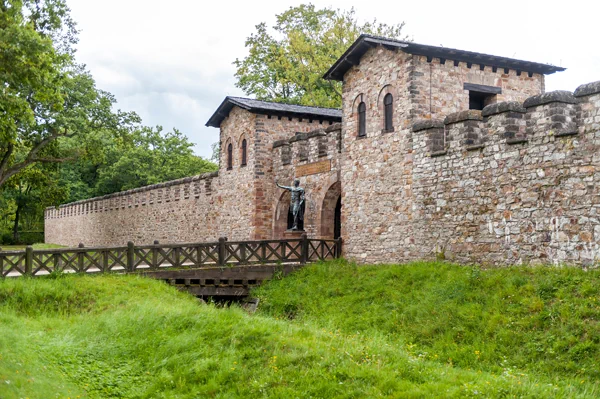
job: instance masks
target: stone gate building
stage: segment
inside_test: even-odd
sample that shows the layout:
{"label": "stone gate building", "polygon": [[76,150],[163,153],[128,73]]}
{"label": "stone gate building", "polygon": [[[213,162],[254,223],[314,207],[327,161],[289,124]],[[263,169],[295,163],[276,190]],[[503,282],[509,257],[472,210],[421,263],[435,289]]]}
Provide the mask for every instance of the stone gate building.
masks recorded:
{"label": "stone gate building", "polygon": [[227,96],[206,125],[220,128],[220,171],[46,209],[46,241],[66,245],[117,245],[132,240],[138,243],[216,240],[221,235],[233,240],[282,238],[288,236],[289,193],[276,187],[275,180],[287,185],[297,176],[306,190],[305,229],[310,236],[332,238],[340,234],[344,241],[344,256],[366,262],[391,262],[443,256],[462,262],[474,261],[501,264],[528,262],[592,264],[600,260],[600,82],[580,86],[575,92],[545,92],[544,77],[565,68],[496,56],[362,35],[328,71],[324,78],[343,81],[343,105],[341,110],[273,103]]}

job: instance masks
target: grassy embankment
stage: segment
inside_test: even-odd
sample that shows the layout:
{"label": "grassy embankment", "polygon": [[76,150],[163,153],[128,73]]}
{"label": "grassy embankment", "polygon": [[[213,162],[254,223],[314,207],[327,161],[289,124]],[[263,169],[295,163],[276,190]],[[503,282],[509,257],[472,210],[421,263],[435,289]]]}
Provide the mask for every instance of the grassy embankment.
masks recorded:
{"label": "grassy embankment", "polygon": [[160,282],[129,276],[73,276],[0,281],[0,398],[119,398],[235,398],[274,397],[278,398],[471,397],[591,398],[600,396],[598,361],[600,357],[600,272],[574,269],[524,268],[484,270],[434,263],[418,263],[401,266],[360,267],[342,262],[332,262],[310,266],[285,279],[271,282],[255,292],[262,299],[258,313],[250,316],[238,308],[225,309],[199,304],[197,300]]}

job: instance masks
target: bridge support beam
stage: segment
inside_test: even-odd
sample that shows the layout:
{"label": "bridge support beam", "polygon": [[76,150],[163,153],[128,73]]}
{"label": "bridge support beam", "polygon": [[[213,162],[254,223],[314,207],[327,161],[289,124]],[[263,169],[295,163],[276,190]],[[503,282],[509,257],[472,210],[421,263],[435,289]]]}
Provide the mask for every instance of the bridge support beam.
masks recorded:
{"label": "bridge support beam", "polygon": [[251,289],[272,278],[285,276],[301,268],[301,264],[293,265],[272,265],[250,266],[239,266],[223,268],[210,268],[179,270],[151,271],[142,273],[144,276],[165,281],[179,289],[187,291],[196,296],[201,297],[209,296],[214,297],[244,297],[249,295]]}

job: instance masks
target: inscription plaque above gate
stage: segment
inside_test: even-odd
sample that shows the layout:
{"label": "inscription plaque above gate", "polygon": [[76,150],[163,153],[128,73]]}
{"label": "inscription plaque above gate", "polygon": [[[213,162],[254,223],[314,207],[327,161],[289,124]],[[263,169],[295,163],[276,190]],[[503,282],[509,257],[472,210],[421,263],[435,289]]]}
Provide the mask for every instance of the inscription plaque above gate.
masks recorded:
{"label": "inscription plaque above gate", "polygon": [[299,177],[327,172],[331,170],[331,160],[325,160],[321,161],[307,164],[298,166],[296,168],[295,177]]}

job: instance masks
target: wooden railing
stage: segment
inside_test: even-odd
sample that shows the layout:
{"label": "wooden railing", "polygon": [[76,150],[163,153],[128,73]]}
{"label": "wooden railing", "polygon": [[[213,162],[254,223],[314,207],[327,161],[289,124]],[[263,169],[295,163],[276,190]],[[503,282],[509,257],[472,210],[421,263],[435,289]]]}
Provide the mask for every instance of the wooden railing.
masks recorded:
{"label": "wooden railing", "polygon": [[129,242],[127,246],[117,247],[84,247],[82,243],[76,248],[34,250],[31,246],[21,251],[0,251],[0,277],[36,276],[47,275],[54,272],[73,273],[93,273],[151,271],[171,268],[192,269],[196,268],[295,263],[299,264],[341,257],[342,240],[309,239],[305,235],[298,239],[249,241],[229,241],[225,238],[220,238],[218,242],[174,244],[165,245],[155,241],[154,245],[135,246],[133,242]]}

